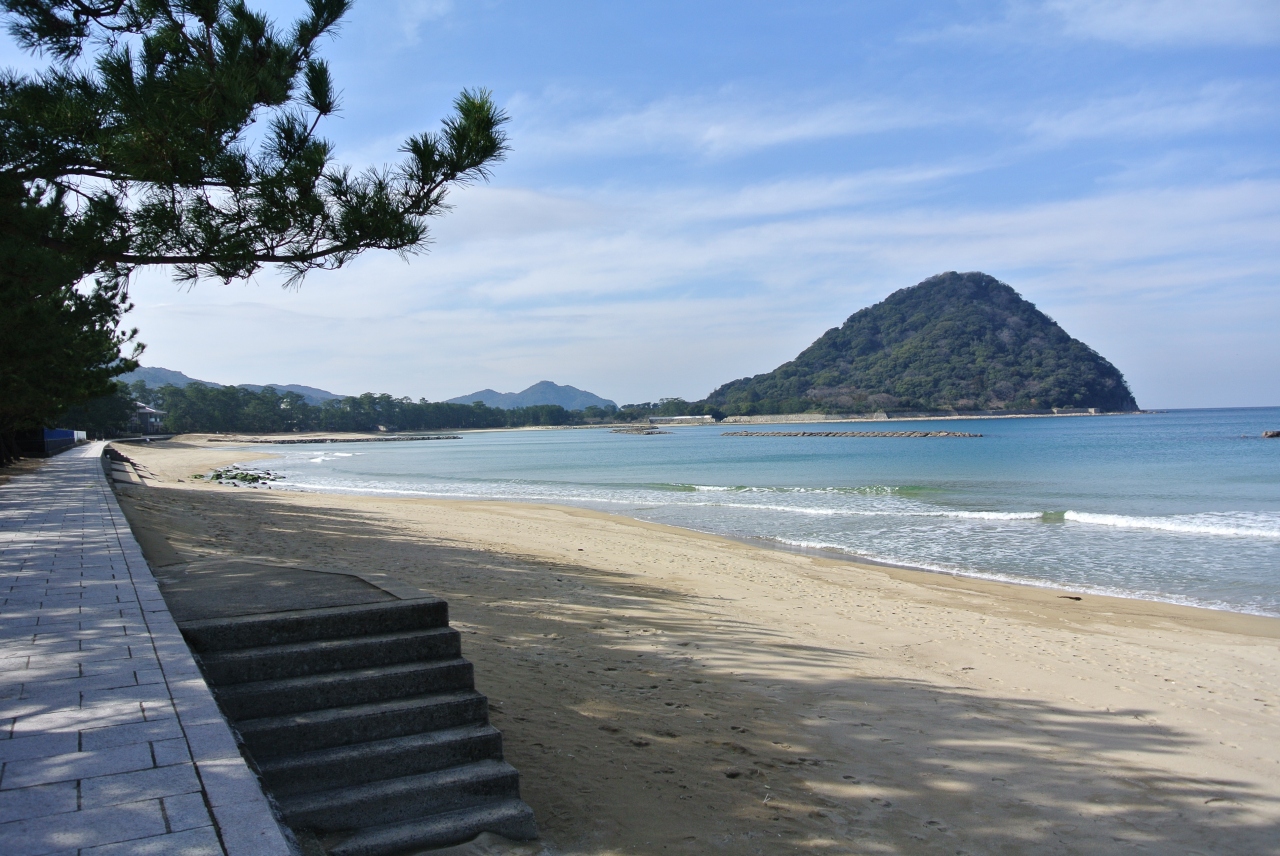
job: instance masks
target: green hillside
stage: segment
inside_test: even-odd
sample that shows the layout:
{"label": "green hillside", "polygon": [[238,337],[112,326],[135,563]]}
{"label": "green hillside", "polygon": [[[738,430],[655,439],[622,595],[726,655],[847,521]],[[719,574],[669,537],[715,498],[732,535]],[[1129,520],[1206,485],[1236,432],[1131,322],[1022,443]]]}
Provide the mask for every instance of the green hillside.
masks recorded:
{"label": "green hillside", "polygon": [[715,390],[704,402],[728,415],[821,412],[860,413],[878,411],[1045,409],[1064,407],[1097,408],[1107,411],[1134,411],[1138,407],[1120,371],[1082,342],[1069,336],[1060,326],[1007,285],[983,273],[948,272],[892,294],[882,302],[853,314],[841,327],[831,329],[792,361],[768,373],[730,382]]}

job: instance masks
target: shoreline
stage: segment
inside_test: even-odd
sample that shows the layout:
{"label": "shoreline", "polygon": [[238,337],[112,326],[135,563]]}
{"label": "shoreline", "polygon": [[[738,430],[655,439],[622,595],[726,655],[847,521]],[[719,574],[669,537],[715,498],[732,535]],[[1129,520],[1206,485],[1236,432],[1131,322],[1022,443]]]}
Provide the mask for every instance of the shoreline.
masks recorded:
{"label": "shoreline", "polygon": [[[924,566],[890,562],[854,553],[843,552],[835,548],[810,547],[788,544],[766,536],[736,536],[702,532],[708,535],[725,538],[755,547],[880,568],[984,582],[1003,586],[1026,587],[1116,600],[1168,605],[1167,606],[1275,620],[1280,622],[1280,615],[1206,604],[1165,599],[1154,594],[1148,597],[1107,590],[1101,587],[1077,586],[1031,579],[1015,579],[992,572],[937,569]],[[693,533],[702,530],[687,529]]]}
{"label": "shoreline", "polygon": [[174,573],[219,562],[258,562],[355,576],[445,598],[512,764],[545,838],[540,845],[478,853],[591,854],[890,852],[1127,853],[1139,845],[1153,852],[1276,853],[1280,811],[1280,619],[1110,596],[1064,597],[1056,590],[790,552],[580,507],[294,491],[226,489],[185,481],[198,466],[247,460],[245,453],[171,442],[133,450],[153,479],[117,490],[150,563]]}
{"label": "shoreline", "polygon": [[[1200,602],[1189,599],[1177,600],[1177,595],[1143,594],[1112,590],[1099,586],[1073,585],[1045,580],[1012,578],[992,571],[946,569],[888,561],[838,549],[793,545],[769,536],[739,536],[666,523],[656,524],[680,531],[724,539],[763,549],[867,566],[1009,586],[1022,587],[1095,597],[1155,604],[1280,621],[1280,615]],[[477,502],[590,510],[644,523],[652,522],[628,514],[603,510],[593,506],[480,497],[453,498],[414,491],[370,488],[296,488],[286,483],[268,489],[283,492],[343,496],[365,496],[445,502]],[[234,462],[240,463],[280,456],[276,453],[254,451],[247,457]],[[502,429],[476,429],[485,431]]]}
{"label": "shoreline", "polygon": [[1164,412],[1159,410],[1139,410],[1135,411],[1087,413],[996,413],[915,415],[853,416],[814,414],[780,414],[749,416],[729,416],[715,425],[736,424],[839,423],[850,422],[896,422],[1019,419],[1098,417],[1155,415]]}

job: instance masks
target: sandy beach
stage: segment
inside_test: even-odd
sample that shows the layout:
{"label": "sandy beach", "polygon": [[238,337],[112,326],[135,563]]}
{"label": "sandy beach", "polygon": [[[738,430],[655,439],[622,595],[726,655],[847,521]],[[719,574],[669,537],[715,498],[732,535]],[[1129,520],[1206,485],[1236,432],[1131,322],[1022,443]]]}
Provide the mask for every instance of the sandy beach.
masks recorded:
{"label": "sandy beach", "polygon": [[175,566],[209,557],[237,557],[393,582],[445,598],[515,767],[544,839],[510,852],[579,854],[898,853],[925,854],[1280,853],[1280,619],[1010,585],[783,552],[587,510],[543,505],[388,498],[213,486],[189,478],[216,466],[270,456],[270,446],[236,451],[198,437],[120,448],[143,468],[145,486],[119,489],[126,513],[152,565]]}

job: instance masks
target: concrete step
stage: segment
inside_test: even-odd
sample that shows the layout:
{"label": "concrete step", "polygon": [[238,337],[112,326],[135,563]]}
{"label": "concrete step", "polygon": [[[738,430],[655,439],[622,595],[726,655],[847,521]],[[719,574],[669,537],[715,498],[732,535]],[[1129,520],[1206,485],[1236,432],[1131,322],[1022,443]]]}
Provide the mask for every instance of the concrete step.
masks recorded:
{"label": "concrete step", "polygon": [[469,840],[483,832],[492,832],[517,841],[536,839],[537,831],[532,810],[518,798],[484,802],[470,807],[413,821],[361,829],[337,843],[328,844],[328,851],[331,856],[388,856],[444,846]]}
{"label": "concrete step", "polygon": [[314,751],[267,760],[259,764],[259,769],[271,792],[277,797],[306,793],[425,773],[482,760],[502,760],[502,734],[490,725],[469,725],[460,727]]}
{"label": "concrete step", "polygon": [[448,603],[435,597],[390,602],[278,612],[225,619],[211,619],[184,623],[182,631],[192,648],[199,653],[305,642],[317,640],[374,635],[448,626]]}
{"label": "concrete step", "polygon": [[253,719],[321,709],[371,703],[399,698],[473,688],[473,666],[463,658],[449,660],[406,663],[309,675],[292,678],[233,684],[219,688],[215,694],[225,714],[233,720]]}
{"label": "concrete step", "polygon": [[487,699],[472,689],[380,702],[238,721],[236,726],[253,757],[261,763],[274,758],[316,750],[369,742],[459,726],[488,724]]}
{"label": "concrete step", "polygon": [[132,464],[128,463],[113,461],[111,465],[111,474],[114,482],[141,486],[145,484],[143,480]]}
{"label": "concrete step", "polygon": [[518,772],[504,761],[486,760],[433,772],[283,798],[278,801],[285,820],[291,827],[322,832],[339,831],[411,821],[484,803],[496,799],[519,798]]}
{"label": "concrete step", "polygon": [[417,600],[291,611],[185,623],[182,628],[224,712],[233,722],[290,827],[312,836],[333,856],[389,856],[460,843],[488,830],[517,840],[537,837],[532,812],[519,798],[519,774],[502,760],[502,734],[488,724],[487,699],[474,690],[473,666],[461,657],[461,636],[448,626],[447,603],[431,597]]}
{"label": "concrete step", "polygon": [[347,638],[269,645],[245,649],[220,651],[200,654],[201,665],[208,681],[218,687],[239,683],[280,679],[400,663],[454,659],[461,656],[460,634],[449,626]]}

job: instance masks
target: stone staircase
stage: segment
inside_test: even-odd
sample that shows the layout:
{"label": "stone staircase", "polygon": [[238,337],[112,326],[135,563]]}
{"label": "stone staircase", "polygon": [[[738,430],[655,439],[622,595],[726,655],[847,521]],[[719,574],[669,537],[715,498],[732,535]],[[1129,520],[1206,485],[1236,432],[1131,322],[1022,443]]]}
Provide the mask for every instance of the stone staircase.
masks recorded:
{"label": "stone staircase", "polygon": [[461,843],[487,830],[519,841],[537,837],[531,809],[519,799],[518,772],[502,760],[501,734],[488,723],[487,699],[474,690],[472,665],[461,657],[459,633],[448,626],[447,603],[436,599],[419,599],[191,621],[181,627],[227,717],[233,722],[285,820],[306,846],[337,856],[379,856]]}

